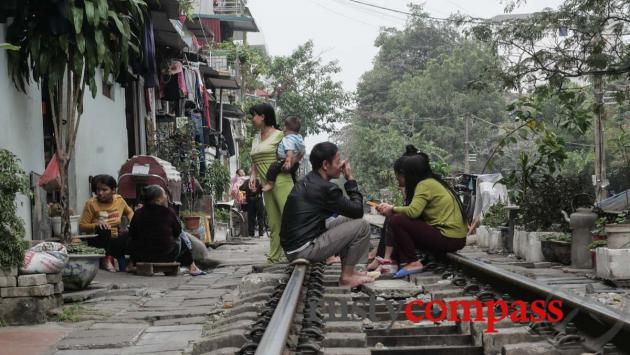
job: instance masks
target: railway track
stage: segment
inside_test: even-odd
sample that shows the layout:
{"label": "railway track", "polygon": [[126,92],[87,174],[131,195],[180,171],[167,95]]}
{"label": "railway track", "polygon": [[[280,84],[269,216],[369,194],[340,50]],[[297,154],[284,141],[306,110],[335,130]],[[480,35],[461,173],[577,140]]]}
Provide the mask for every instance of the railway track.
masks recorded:
{"label": "railway track", "polygon": [[[553,288],[522,276],[459,254],[449,254],[444,258],[428,264],[425,271],[403,281],[385,281],[352,290],[336,287],[341,267],[318,264],[298,263],[274,271],[286,273],[286,279],[265,297],[266,303],[248,333],[248,342],[240,348],[239,354],[342,354],[346,355],[363,354],[505,354],[509,355],[534,354],[630,354],[630,317],[625,313],[562,290]],[[562,302],[562,317],[549,322],[549,314],[540,321],[534,321],[541,307],[534,304],[544,302],[543,310],[551,312],[550,301]],[[485,306],[480,309],[475,306],[469,307],[471,320],[466,320],[465,307],[449,308],[456,302],[477,302]],[[497,318],[494,326],[498,332],[487,333],[489,317]],[[499,302],[504,301],[507,306],[507,314]],[[439,306],[437,300],[444,300],[446,307]]]}

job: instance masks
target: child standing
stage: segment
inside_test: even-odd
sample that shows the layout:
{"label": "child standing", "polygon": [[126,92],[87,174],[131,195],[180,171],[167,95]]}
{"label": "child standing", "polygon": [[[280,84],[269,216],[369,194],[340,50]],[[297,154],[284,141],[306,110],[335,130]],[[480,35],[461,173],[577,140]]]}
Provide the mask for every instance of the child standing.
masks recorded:
{"label": "child standing", "polygon": [[295,116],[288,116],[284,122],[284,137],[279,144],[277,150],[277,155],[278,161],[271,164],[266,175],[267,181],[262,188],[262,192],[266,192],[272,190],[277,176],[280,172],[290,172],[295,183],[296,179],[296,173],[299,167],[299,163],[305,154],[305,145],[303,137],[299,134],[300,126],[299,118]]}

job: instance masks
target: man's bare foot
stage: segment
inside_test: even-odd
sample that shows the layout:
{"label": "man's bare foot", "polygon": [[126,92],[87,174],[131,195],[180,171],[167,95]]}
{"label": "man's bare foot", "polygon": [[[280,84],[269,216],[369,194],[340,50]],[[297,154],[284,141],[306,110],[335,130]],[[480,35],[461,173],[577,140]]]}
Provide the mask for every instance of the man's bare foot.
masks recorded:
{"label": "man's bare foot", "polygon": [[367,265],[366,269],[369,271],[372,271],[377,269],[380,265],[380,263],[376,259],[371,262],[371,263]]}
{"label": "man's bare foot", "polygon": [[341,287],[348,288],[352,288],[363,284],[370,283],[374,282],[374,279],[368,276],[366,276],[358,274],[355,274],[347,278],[341,277],[339,281],[339,286]]}
{"label": "man's bare foot", "polygon": [[268,182],[264,184],[262,188],[262,192],[267,192],[272,190],[273,188],[273,183],[269,182]]}
{"label": "man's bare foot", "polygon": [[327,265],[331,265],[335,263],[340,263],[341,261],[340,257],[338,256],[334,256],[334,255],[327,258],[326,263]]}

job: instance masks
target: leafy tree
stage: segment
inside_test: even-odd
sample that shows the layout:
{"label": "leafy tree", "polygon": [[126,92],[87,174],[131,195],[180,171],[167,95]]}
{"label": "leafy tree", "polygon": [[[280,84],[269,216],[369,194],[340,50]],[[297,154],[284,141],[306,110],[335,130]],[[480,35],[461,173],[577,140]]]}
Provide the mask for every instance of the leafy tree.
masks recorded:
{"label": "leafy tree", "polygon": [[424,69],[429,61],[453,49],[459,34],[447,24],[430,20],[427,13],[423,11],[421,6],[411,4],[410,9],[413,15],[409,17],[407,26],[403,29],[387,28],[380,33],[375,42],[375,46],[380,49],[374,60],[374,67],[363,75],[357,87],[357,101],[358,109],[364,117],[374,120],[381,120],[384,114],[391,111],[396,107],[389,94],[390,86],[405,75],[412,75]]}
{"label": "leafy tree", "polygon": [[404,134],[410,135],[421,131],[424,138],[436,146],[451,152],[450,163],[462,169],[464,159],[465,131],[464,117],[468,116],[470,120],[469,141],[471,145],[470,153],[477,153],[480,162],[488,155],[493,141],[492,137],[497,131],[497,124],[505,120],[505,102],[501,85],[494,75],[499,64],[496,56],[478,43],[462,40],[457,47],[450,52],[428,61],[424,70],[415,75],[405,75],[400,82],[392,84],[390,96],[396,104],[391,124]]}
{"label": "leafy tree", "polygon": [[393,128],[381,127],[369,127],[357,124],[351,124],[333,137],[339,142],[342,155],[351,161],[356,179],[361,182],[361,188],[370,195],[377,195],[380,189],[386,187],[393,191],[397,191],[397,184],[393,172],[393,163],[404,153],[406,144],[412,144],[429,155],[436,166],[445,167],[448,155],[446,151],[427,143],[420,133],[409,137],[401,134]]}
{"label": "leafy tree", "polygon": [[62,223],[65,240],[70,239],[68,196],[68,168],[73,155],[83,107],[83,101],[86,85],[94,98],[97,92],[97,69],[102,69],[103,76],[107,81],[111,77],[117,78],[119,74],[127,70],[130,57],[140,52],[143,17],[147,7],[144,0],[119,1],[115,0],[70,0],[63,2],[51,0],[25,0],[18,2],[15,19],[7,28],[7,40],[21,48],[16,51],[9,51],[9,70],[15,85],[23,92],[32,81],[36,83],[46,80],[51,102],[56,152],[61,174],[61,204],[63,208]]}
{"label": "leafy tree", "polygon": [[518,50],[523,56],[505,56],[511,63],[505,67],[504,77],[509,85],[517,89],[525,82],[545,84],[560,87],[564,85],[567,78],[578,78],[594,75],[616,76],[630,72],[630,57],[623,39],[625,26],[630,22],[630,2],[614,0],[586,1],[578,0],[565,0],[557,11],[547,10],[512,20],[499,22],[486,22],[473,26],[471,32],[479,39],[490,43],[496,48],[504,51],[508,54]]}
{"label": "leafy tree", "polygon": [[282,56],[272,58],[269,68],[267,84],[273,89],[271,96],[276,99],[278,111],[279,120],[288,115],[297,115],[301,118],[302,131],[307,134],[314,134],[333,131],[335,123],[340,121],[340,117],[345,114],[346,107],[350,102],[350,96],[344,90],[341,82],[334,80],[333,75],[340,72],[340,68],[336,62],[322,63],[321,58],[313,53],[313,42],[309,41],[298,47],[293,53],[286,57]]}
{"label": "leafy tree", "polygon": [[[593,1],[565,0],[557,10],[547,10],[511,20],[498,22],[486,22],[474,25],[470,31],[476,38],[489,43],[503,53],[507,63],[502,73],[506,85],[521,92],[525,89],[542,86],[562,93],[572,78],[584,83],[592,79],[594,95],[592,103],[592,116],[594,120],[593,132],[596,138],[595,150],[597,156],[595,174],[598,179],[602,179],[596,186],[597,198],[602,199],[606,196],[605,177],[605,150],[602,129],[605,125],[606,109],[604,105],[604,91],[614,91],[614,88],[606,88],[605,83],[622,77],[626,79],[630,69],[630,54],[624,39],[630,19],[630,5],[627,1],[609,0]],[[614,98],[619,103],[628,100],[628,93],[626,89],[615,92]],[[558,94],[559,104],[571,106],[573,97]],[[580,118],[569,114],[565,119],[573,121]]]}
{"label": "leafy tree", "polygon": [[373,69],[363,75],[357,90],[357,108],[348,126],[338,138],[354,165],[355,174],[370,193],[390,184],[393,180],[391,173],[392,163],[404,152],[404,145],[411,143],[433,155],[435,161],[458,168],[462,168],[464,157],[464,116],[471,115],[471,153],[476,152],[480,157],[489,155],[498,124],[506,119],[504,94],[502,90],[502,83],[495,74],[500,63],[495,54],[480,43],[462,38],[451,24],[430,20],[420,7],[412,7],[413,14],[404,30],[386,29],[377,39],[376,44],[380,49],[375,59]]}

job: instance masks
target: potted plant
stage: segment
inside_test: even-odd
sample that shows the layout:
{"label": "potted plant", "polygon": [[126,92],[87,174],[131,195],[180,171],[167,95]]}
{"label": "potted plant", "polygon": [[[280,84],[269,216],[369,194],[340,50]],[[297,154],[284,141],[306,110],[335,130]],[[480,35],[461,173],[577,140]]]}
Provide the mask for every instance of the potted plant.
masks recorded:
{"label": "potted plant", "polygon": [[207,193],[212,195],[215,201],[222,201],[224,193],[228,190],[230,179],[229,171],[225,165],[219,160],[214,160],[207,168],[206,174],[204,178],[202,178],[202,186]]}
{"label": "potted plant", "polygon": [[630,248],[630,210],[626,210],[619,214],[611,224],[606,224],[605,228],[607,236],[608,244],[608,248],[613,249],[621,249]]}
{"label": "potted plant", "polygon": [[229,229],[229,212],[223,209],[215,209],[214,214],[214,236],[213,241],[215,242],[220,241],[224,241],[228,239]]}
{"label": "potted plant", "polygon": [[504,247],[501,238],[501,227],[507,225],[508,221],[508,215],[504,203],[498,202],[490,207],[483,217],[483,224],[486,228],[479,227],[477,235],[480,246],[489,248],[489,251],[494,252]]}
{"label": "potted plant", "polygon": [[[48,208],[49,214],[51,221],[53,233],[54,237],[62,237],[62,221],[63,207],[58,203],[51,203]],[[80,215],[74,215],[74,210],[70,208],[69,210],[70,218],[70,230],[71,236],[75,236],[79,234],[79,225]]]}
{"label": "potted plant", "polygon": [[600,240],[607,240],[605,225],[606,227],[607,221],[606,217],[600,217],[596,220],[595,225],[595,227],[591,232],[593,236],[593,240],[595,241]]}
{"label": "potted plant", "polygon": [[[554,233],[547,235],[541,237],[541,246],[546,259],[547,259],[547,255],[555,260],[547,260],[550,261],[557,261],[565,265],[571,265],[571,235],[562,233]],[[553,251],[553,257],[549,254]],[[543,247],[543,242],[546,242],[544,246]],[[544,250],[547,249],[547,252]]]}
{"label": "potted plant", "polygon": [[29,178],[19,165],[19,161],[14,154],[4,149],[0,149],[0,205],[2,208],[0,211],[0,275],[17,275],[17,268],[22,265],[24,257],[24,246],[23,239],[25,232],[24,221],[17,214],[16,198],[18,194],[30,195]]}
{"label": "potted plant", "polygon": [[58,203],[49,204],[48,211],[52,226],[53,236],[58,237],[62,237],[62,230],[61,226],[62,222],[62,214],[63,210],[61,205]]}
{"label": "potted plant", "polygon": [[595,240],[590,244],[589,245],[589,249],[591,253],[592,263],[592,264],[595,268],[596,262],[596,249],[602,247],[607,247],[607,240]]}
{"label": "potted plant", "polygon": [[105,250],[88,246],[85,242],[79,241],[66,244],[69,257],[68,261],[65,265],[62,277],[64,284],[64,288],[68,290],[80,290],[86,288],[92,281],[96,275],[99,267],[99,262],[101,258],[105,256]]}
{"label": "potted plant", "polygon": [[180,212],[180,216],[184,222],[186,230],[195,230],[199,229],[201,220],[201,213],[187,210]]}

